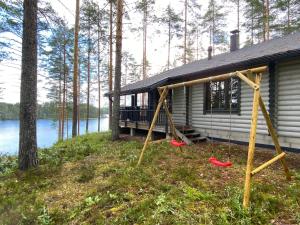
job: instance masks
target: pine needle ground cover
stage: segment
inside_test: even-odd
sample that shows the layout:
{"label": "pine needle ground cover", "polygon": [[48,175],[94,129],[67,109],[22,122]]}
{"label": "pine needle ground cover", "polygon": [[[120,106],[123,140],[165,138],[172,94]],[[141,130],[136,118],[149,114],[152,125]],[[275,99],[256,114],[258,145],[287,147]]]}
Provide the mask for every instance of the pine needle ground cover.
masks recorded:
{"label": "pine needle ground cover", "polygon": [[[234,145],[231,151],[231,160],[234,164],[232,168],[223,169],[214,167],[208,163],[208,159],[211,155],[210,145],[206,143],[184,147],[183,152],[167,143],[150,145],[145,154],[144,161],[138,169],[136,165],[143,142],[126,138],[117,142],[111,142],[109,132],[100,134],[90,134],[66,141],[58,143],[50,149],[39,150],[40,168],[25,172],[19,172],[16,168],[16,160],[12,157],[1,157],[0,165],[0,224],[131,224],[253,224],[300,224],[300,155],[289,153],[287,159],[293,174],[292,182],[287,182],[279,162],[255,176],[252,188],[251,205],[250,209],[246,211],[242,208],[243,186],[247,153],[247,147]],[[263,150],[259,149],[256,153],[255,167],[272,158],[274,152],[270,150]],[[218,158],[227,160],[226,144],[221,143],[214,146]]]}

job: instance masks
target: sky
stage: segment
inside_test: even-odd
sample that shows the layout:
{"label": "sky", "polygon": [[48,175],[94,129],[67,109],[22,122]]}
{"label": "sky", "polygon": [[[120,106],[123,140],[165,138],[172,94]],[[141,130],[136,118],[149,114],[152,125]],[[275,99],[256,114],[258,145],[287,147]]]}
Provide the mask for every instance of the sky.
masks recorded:
{"label": "sky", "polygon": [[[5,88],[3,92],[3,97],[2,101],[10,103],[17,103],[20,99],[20,79],[21,73],[20,69],[21,65],[20,58],[21,45],[20,44],[13,47],[17,50],[14,51],[17,60],[11,61],[5,61],[0,63],[0,86]],[[151,67],[149,72],[149,76],[154,75],[161,71],[166,64],[167,60],[167,37],[164,33],[162,27],[149,27],[147,42],[148,46],[147,51],[147,57]],[[137,62],[142,62],[142,36],[139,36],[135,33],[129,32],[129,28],[140,26],[142,22],[142,16],[134,13],[131,9],[134,4],[135,0],[126,0],[125,9],[130,12],[131,18],[130,23],[124,24],[124,33],[123,50],[128,51],[133,54]],[[50,2],[55,11],[68,22],[68,24],[73,25],[75,21],[75,0],[51,0]],[[38,102],[41,103],[49,101],[47,98],[47,80],[43,77],[47,75],[46,71],[38,70]],[[156,0],[155,9],[154,7],[155,12],[161,14],[164,8],[170,3],[172,7],[174,7],[177,12],[182,12],[184,2],[181,0]],[[227,20],[229,20],[225,31],[229,33],[231,30],[236,29],[236,11],[231,3],[225,3],[226,5],[225,10],[230,10]],[[172,46],[171,54],[173,58],[182,53],[178,50],[174,50],[176,45],[182,44],[177,41]],[[199,40],[202,44],[203,48],[207,49],[209,42],[207,37],[203,36]],[[199,3],[203,4],[202,13],[204,12],[208,4],[208,0],[198,0]],[[102,96],[102,106],[107,105],[107,99]],[[100,5],[106,5],[104,0],[99,0]],[[92,100],[92,104],[96,105],[96,96]],[[202,57],[206,57],[206,50],[201,53]],[[242,33],[241,38],[242,42],[245,39]],[[5,34],[4,37],[11,37]],[[220,2],[224,2],[223,0],[219,0]]]}

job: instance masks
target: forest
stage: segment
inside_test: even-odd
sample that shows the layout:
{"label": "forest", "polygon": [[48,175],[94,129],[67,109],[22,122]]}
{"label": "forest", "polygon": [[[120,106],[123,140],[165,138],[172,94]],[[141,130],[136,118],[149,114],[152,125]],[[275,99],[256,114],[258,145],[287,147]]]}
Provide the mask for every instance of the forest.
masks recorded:
{"label": "forest", "polygon": [[[56,102],[49,102],[42,104],[38,104],[37,109],[37,119],[51,119],[56,120],[58,116],[57,115],[59,111],[57,107],[57,106]],[[19,119],[19,114],[20,106],[17,102],[16,104],[2,103],[0,101],[0,120],[15,120]],[[98,114],[98,109],[92,105],[90,107],[90,118],[97,118]],[[82,119],[86,119],[85,111],[86,105],[81,103],[80,108],[81,112],[79,113],[82,115]],[[69,111],[68,112],[67,118],[71,118],[72,114],[72,109],[70,104],[66,106]],[[101,108],[101,115],[109,114],[108,113],[108,108]]]}

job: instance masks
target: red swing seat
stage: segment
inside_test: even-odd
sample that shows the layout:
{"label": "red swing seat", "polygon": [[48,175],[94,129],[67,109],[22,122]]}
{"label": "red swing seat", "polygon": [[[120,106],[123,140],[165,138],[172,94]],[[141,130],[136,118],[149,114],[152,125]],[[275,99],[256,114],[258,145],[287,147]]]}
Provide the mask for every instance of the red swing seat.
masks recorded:
{"label": "red swing seat", "polygon": [[209,159],[210,163],[216,166],[221,167],[228,167],[232,166],[232,162],[228,161],[226,162],[222,162],[218,160],[218,159],[214,157],[210,157]]}
{"label": "red swing seat", "polygon": [[174,139],[172,140],[171,140],[170,144],[176,147],[180,147],[185,145],[187,144],[183,141],[178,141]]}

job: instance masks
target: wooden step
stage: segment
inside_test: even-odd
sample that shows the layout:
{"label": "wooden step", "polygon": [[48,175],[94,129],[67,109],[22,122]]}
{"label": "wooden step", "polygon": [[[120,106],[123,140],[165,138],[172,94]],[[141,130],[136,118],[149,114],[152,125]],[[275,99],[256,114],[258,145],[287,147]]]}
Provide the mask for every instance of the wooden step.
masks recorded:
{"label": "wooden step", "polygon": [[192,138],[201,136],[202,135],[198,132],[195,132],[191,133],[184,133],[185,136],[189,138]]}
{"label": "wooden step", "polygon": [[198,142],[205,141],[208,139],[205,137],[200,137],[202,136],[198,137],[188,139],[191,140],[193,142]]}

